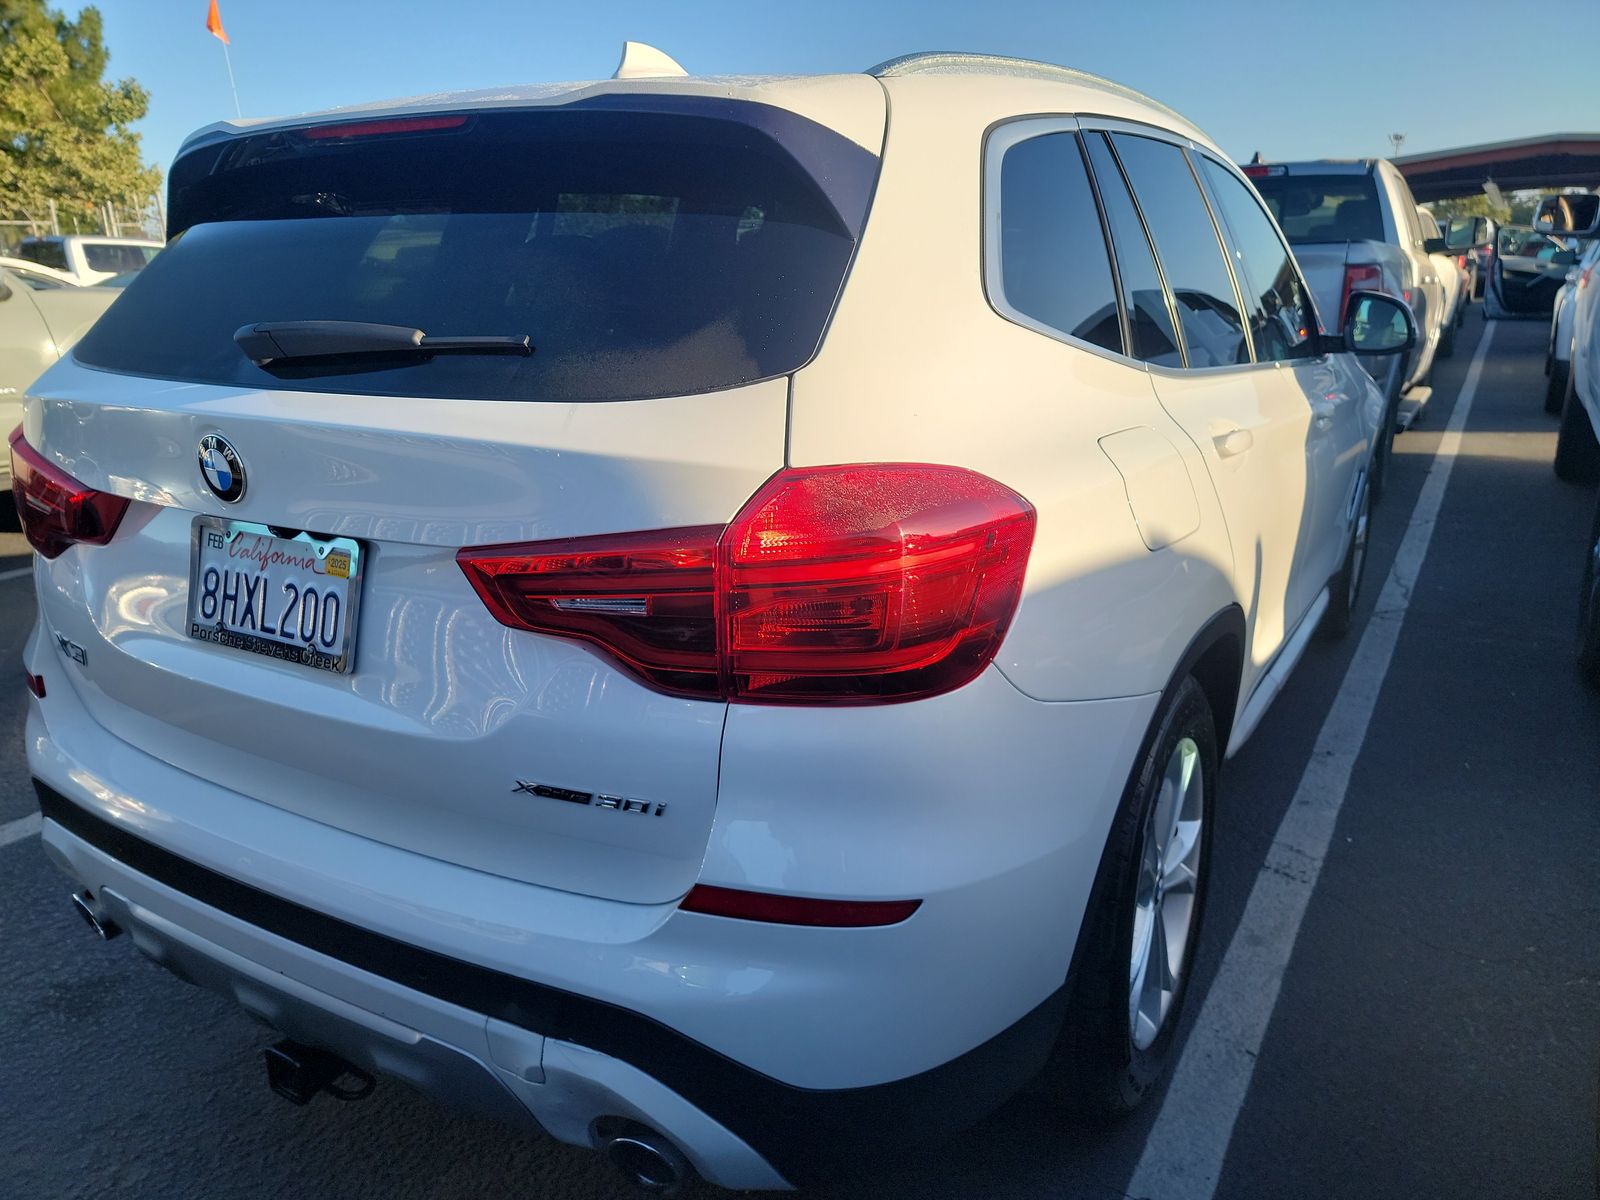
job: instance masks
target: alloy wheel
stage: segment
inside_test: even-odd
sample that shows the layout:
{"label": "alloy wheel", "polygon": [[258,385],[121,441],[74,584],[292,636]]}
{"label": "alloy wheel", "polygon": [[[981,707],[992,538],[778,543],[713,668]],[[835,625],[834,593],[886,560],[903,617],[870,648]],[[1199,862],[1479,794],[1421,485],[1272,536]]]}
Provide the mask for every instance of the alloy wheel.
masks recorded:
{"label": "alloy wheel", "polygon": [[1145,829],[1135,900],[1129,973],[1129,1034],[1139,1050],[1147,1049],[1161,1033],[1180,990],[1182,972],[1196,917],[1204,814],[1204,785],[1202,758],[1197,744],[1191,737],[1178,740],[1163,771],[1157,795]]}

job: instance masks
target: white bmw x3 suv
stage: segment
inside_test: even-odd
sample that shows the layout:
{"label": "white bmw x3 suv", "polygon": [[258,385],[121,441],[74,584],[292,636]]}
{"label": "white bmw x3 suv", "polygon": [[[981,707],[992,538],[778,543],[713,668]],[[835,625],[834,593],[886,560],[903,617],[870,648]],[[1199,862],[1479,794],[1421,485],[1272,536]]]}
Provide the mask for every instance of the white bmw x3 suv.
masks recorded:
{"label": "white bmw x3 suv", "polygon": [[277,1087],[300,1101],[348,1069],[399,1077],[452,1101],[601,1149],[641,1181],[668,1188],[691,1169],[728,1188],[782,1188],[967,1126],[1044,1072],[1055,1095],[1106,1113],[1134,1106],[1167,1057],[1201,918],[1220,761],[1249,735],[1317,627],[1343,629],[1361,575],[1379,391],[1348,351],[1405,351],[1416,329],[1396,300],[1359,294],[1343,332],[1327,334],[1277,227],[1227,156],[1176,113],[1114,84],[1059,67],[926,54],[832,78],[694,79],[674,74],[477,93],[201,130],[170,170],[171,244],[29,396],[12,446],[25,529],[38,551],[27,738],[49,855],[77,881],[82,914],[179,974],[222,992],[293,1039],[269,1054]]}

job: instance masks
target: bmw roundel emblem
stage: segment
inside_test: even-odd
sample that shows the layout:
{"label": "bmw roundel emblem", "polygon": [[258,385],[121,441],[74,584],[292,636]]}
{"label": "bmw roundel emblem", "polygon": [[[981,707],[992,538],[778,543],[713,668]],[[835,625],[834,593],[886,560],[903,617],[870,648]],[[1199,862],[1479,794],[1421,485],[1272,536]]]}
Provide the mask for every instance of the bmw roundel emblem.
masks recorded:
{"label": "bmw roundel emblem", "polygon": [[224,502],[235,503],[245,494],[246,476],[243,464],[233,447],[226,439],[218,435],[207,435],[199,442],[198,459],[202,474],[211,490]]}

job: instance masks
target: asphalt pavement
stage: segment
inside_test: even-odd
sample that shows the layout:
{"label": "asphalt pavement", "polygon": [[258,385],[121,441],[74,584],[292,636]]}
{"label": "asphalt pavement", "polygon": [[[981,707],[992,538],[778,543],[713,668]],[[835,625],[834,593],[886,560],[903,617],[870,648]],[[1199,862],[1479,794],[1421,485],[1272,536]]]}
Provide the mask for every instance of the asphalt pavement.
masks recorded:
{"label": "asphalt pavement", "polygon": [[[1571,662],[1576,593],[1594,493],[1557,482],[1550,469],[1555,424],[1541,412],[1544,324],[1498,323],[1427,549],[1296,938],[1213,1186],[1179,1188],[1156,1199],[1595,1197],[1600,1029],[1600,696],[1580,685]],[[35,811],[22,751],[24,690],[0,685],[0,1200],[148,1197],[177,1200],[574,1199],[630,1195],[592,1154],[454,1114],[394,1083],[358,1104],[324,1098],[300,1110],[268,1093],[258,1053],[275,1038],[224,1001],[179,982],[140,958],[125,939],[100,945],[66,906],[69,888],[30,835],[4,845],[7,824]],[[1391,487],[1375,519],[1367,586],[1349,639],[1314,645],[1250,743],[1225,769],[1210,902],[1185,1034],[1233,941],[1264,937],[1243,917],[1407,528],[1484,326],[1475,306],[1453,357],[1436,368],[1434,399],[1420,424],[1397,440]],[[1113,1129],[1072,1124],[1035,1097],[1022,1096],[940,1154],[813,1193],[820,1200],[923,1200],[954,1196],[1104,1200],[1126,1197],[1163,1095]],[[34,613],[22,538],[0,532],[0,661],[15,665]],[[1184,1071],[1204,1083],[1209,1062],[1193,1060]]]}

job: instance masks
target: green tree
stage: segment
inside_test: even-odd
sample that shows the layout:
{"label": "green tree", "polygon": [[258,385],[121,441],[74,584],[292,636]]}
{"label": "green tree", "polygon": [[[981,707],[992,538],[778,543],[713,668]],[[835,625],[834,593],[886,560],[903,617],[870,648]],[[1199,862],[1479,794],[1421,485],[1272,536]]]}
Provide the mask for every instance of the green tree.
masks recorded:
{"label": "green tree", "polygon": [[99,10],[88,6],[74,19],[46,7],[45,0],[0,0],[0,198],[7,217],[46,222],[51,200],[55,200],[68,227],[96,228],[98,206],[107,201],[140,205],[159,186],[159,172],[142,164],[139,136],[129,128],[148,111],[148,92],[131,79],[109,82],[103,78],[109,59]]}

